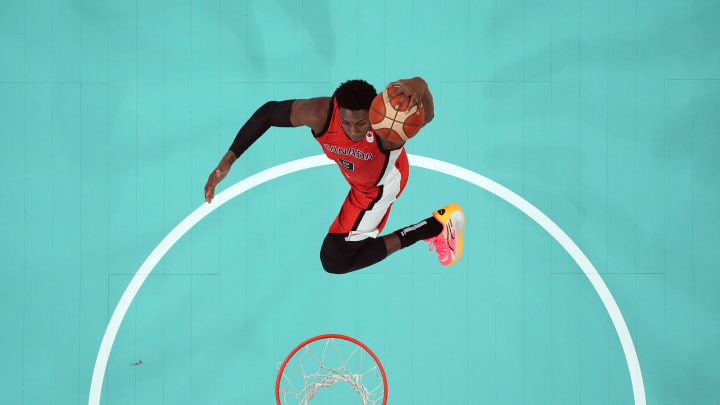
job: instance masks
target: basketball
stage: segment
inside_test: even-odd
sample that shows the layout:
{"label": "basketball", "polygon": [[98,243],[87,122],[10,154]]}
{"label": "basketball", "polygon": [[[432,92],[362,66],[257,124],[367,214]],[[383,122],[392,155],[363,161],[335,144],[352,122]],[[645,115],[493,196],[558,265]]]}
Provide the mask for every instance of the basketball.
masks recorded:
{"label": "basketball", "polygon": [[410,100],[408,97],[397,110],[394,106],[403,96],[403,94],[397,94],[391,101],[389,98],[388,89],[385,89],[376,96],[372,102],[369,114],[371,125],[377,135],[389,141],[398,143],[406,141],[418,133],[424,122],[424,109],[420,108],[419,113],[416,113],[419,107],[417,105],[406,111],[402,111],[408,107]]}

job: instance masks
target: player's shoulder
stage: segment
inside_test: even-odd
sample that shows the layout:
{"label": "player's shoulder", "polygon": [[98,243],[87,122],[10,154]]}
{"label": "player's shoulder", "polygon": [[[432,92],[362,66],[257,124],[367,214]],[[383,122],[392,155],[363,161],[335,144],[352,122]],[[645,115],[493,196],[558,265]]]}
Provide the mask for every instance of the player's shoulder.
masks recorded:
{"label": "player's shoulder", "polygon": [[293,102],[291,112],[291,121],[294,126],[307,126],[317,132],[321,130],[325,125],[331,110],[330,105],[331,97],[317,97],[306,99],[297,99]]}

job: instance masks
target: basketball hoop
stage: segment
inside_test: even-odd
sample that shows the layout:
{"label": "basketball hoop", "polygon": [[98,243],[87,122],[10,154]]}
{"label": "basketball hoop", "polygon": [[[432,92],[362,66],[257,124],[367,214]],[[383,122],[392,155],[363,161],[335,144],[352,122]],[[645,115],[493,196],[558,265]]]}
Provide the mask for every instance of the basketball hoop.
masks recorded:
{"label": "basketball hoop", "polygon": [[351,337],[337,334],[325,334],[308,339],[296,347],[286,358],[279,367],[276,383],[275,393],[278,405],[287,405],[292,404],[307,405],[320,389],[330,387],[339,382],[348,383],[359,394],[362,405],[386,405],[388,393],[386,376],[383,367],[374,353],[363,343]]}

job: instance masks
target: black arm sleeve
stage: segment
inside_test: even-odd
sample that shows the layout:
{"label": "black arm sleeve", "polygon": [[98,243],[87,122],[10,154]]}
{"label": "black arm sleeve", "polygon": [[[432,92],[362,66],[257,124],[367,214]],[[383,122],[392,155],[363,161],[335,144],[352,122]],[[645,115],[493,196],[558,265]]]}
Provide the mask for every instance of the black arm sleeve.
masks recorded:
{"label": "black arm sleeve", "polygon": [[292,104],[294,100],[272,101],[266,103],[256,111],[253,115],[238,132],[229,150],[233,152],[238,158],[243,153],[263,134],[272,126],[279,127],[292,127],[290,117]]}

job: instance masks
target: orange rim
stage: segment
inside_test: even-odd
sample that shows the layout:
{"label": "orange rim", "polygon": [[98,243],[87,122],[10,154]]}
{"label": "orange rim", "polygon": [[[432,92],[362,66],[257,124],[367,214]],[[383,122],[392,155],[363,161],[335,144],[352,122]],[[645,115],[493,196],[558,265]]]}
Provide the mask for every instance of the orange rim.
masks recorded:
{"label": "orange rim", "polygon": [[293,350],[288,355],[283,362],[277,375],[275,391],[277,405],[282,405],[280,401],[280,386],[284,369],[289,361],[300,349],[313,342],[318,340],[336,338],[345,340],[356,344],[369,353],[377,365],[382,375],[383,387],[383,400],[382,404],[386,405],[388,393],[388,386],[385,372],[381,363],[373,351],[363,343],[356,339],[351,337],[339,334],[324,334],[308,339],[300,344]]}

